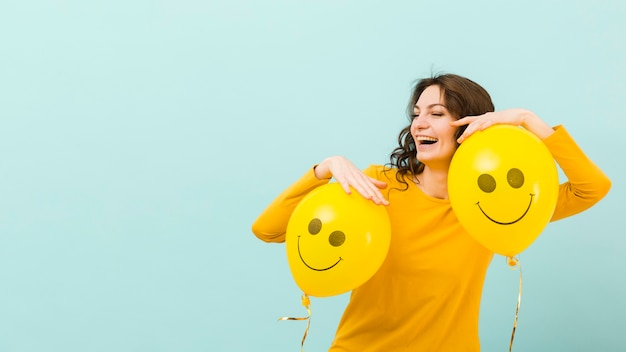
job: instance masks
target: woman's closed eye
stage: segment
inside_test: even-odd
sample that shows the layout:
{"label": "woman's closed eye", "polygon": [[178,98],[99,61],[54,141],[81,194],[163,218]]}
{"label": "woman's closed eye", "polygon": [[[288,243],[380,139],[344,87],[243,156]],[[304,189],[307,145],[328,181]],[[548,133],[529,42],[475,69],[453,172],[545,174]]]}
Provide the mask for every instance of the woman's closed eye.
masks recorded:
{"label": "woman's closed eye", "polygon": [[[444,116],[445,114],[444,112],[438,111],[434,111],[428,112],[427,110],[426,114],[435,118],[439,118]],[[414,112],[414,113],[410,115],[413,120],[419,117],[420,115],[420,113],[418,112]]]}

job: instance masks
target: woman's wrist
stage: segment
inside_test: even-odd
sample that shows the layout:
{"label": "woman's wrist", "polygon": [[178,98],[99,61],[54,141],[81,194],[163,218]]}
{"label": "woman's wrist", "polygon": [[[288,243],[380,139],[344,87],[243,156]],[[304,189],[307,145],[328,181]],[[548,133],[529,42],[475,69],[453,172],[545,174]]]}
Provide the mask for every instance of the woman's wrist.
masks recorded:
{"label": "woman's wrist", "polygon": [[553,129],[535,114],[531,111],[525,110],[522,114],[522,120],[521,125],[542,140],[550,136],[554,131]]}
{"label": "woman's wrist", "polygon": [[316,178],[320,180],[333,178],[332,177],[332,175],[327,165],[328,162],[326,158],[325,160],[324,160],[320,163],[314,166],[314,173]]}

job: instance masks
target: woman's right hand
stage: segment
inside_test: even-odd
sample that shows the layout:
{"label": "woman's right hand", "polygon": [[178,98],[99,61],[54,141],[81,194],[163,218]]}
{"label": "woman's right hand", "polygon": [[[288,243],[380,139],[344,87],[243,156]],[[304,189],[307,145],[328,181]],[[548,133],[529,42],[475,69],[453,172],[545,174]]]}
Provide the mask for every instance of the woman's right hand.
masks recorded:
{"label": "woman's right hand", "polygon": [[327,179],[333,177],[340,184],[347,194],[351,193],[350,187],[354,188],[357,192],[367,199],[371,200],[377,204],[388,205],[389,203],[383,196],[379,189],[384,189],[387,185],[386,183],[368,176],[359,169],[351,162],[343,156],[333,156],[325,159],[314,168],[315,176],[319,179]]}

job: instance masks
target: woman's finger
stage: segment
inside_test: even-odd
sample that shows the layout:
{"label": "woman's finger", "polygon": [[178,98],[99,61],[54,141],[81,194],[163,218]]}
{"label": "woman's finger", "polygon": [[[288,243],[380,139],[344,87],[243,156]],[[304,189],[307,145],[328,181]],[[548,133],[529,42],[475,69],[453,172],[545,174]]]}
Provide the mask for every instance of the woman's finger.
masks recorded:
{"label": "woman's finger", "polygon": [[337,157],[332,159],[331,173],[337,182],[347,194],[351,194],[353,189],[362,196],[367,199],[372,201],[377,204],[389,204],[383,196],[379,189],[386,187],[386,183],[367,176],[359,169],[346,159],[341,157]]}
{"label": "woman's finger", "polygon": [[357,192],[367,199],[372,200],[376,204],[388,204],[388,201],[384,197],[380,191],[380,187],[386,187],[386,183],[371,178],[361,173],[355,182],[353,186]]}
{"label": "woman's finger", "polygon": [[377,188],[382,189],[386,188],[387,187],[387,183],[383,181],[381,181],[371,177],[369,177],[370,180]]}

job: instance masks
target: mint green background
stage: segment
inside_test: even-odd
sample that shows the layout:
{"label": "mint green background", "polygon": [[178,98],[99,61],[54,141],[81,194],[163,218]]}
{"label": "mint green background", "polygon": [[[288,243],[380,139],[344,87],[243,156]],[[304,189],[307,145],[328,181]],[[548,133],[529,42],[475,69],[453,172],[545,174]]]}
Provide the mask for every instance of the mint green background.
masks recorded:
{"label": "mint green background", "polygon": [[[626,62],[626,9],[622,1],[330,1],[229,1],[225,0],[99,1],[1,1],[0,6],[0,343],[0,351],[298,351],[305,322],[277,322],[278,317],[306,314],[288,268],[283,246],[259,242],[250,231],[251,223],[272,198],[324,156],[343,154],[360,166],[386,162],[401,127],[412,81],[438,70],[470,76],[490,91],[498,108],[521,107],[530,108],[552,125],[564,124],[587,153],[613,180],[612,192],[594,208],[578,216],[549,225],[539,239],[522,254],[524,288],[514,351],[614,351],[626,349],[623,337],[626,289],[626,228],[623,223]],[[480,325],[483,351],[507,351],[514,317],[519,277],[497,256],[487,276]],[[348,295],[312,300],[313,320],[305,350],[322,351],[328,347]]]}

